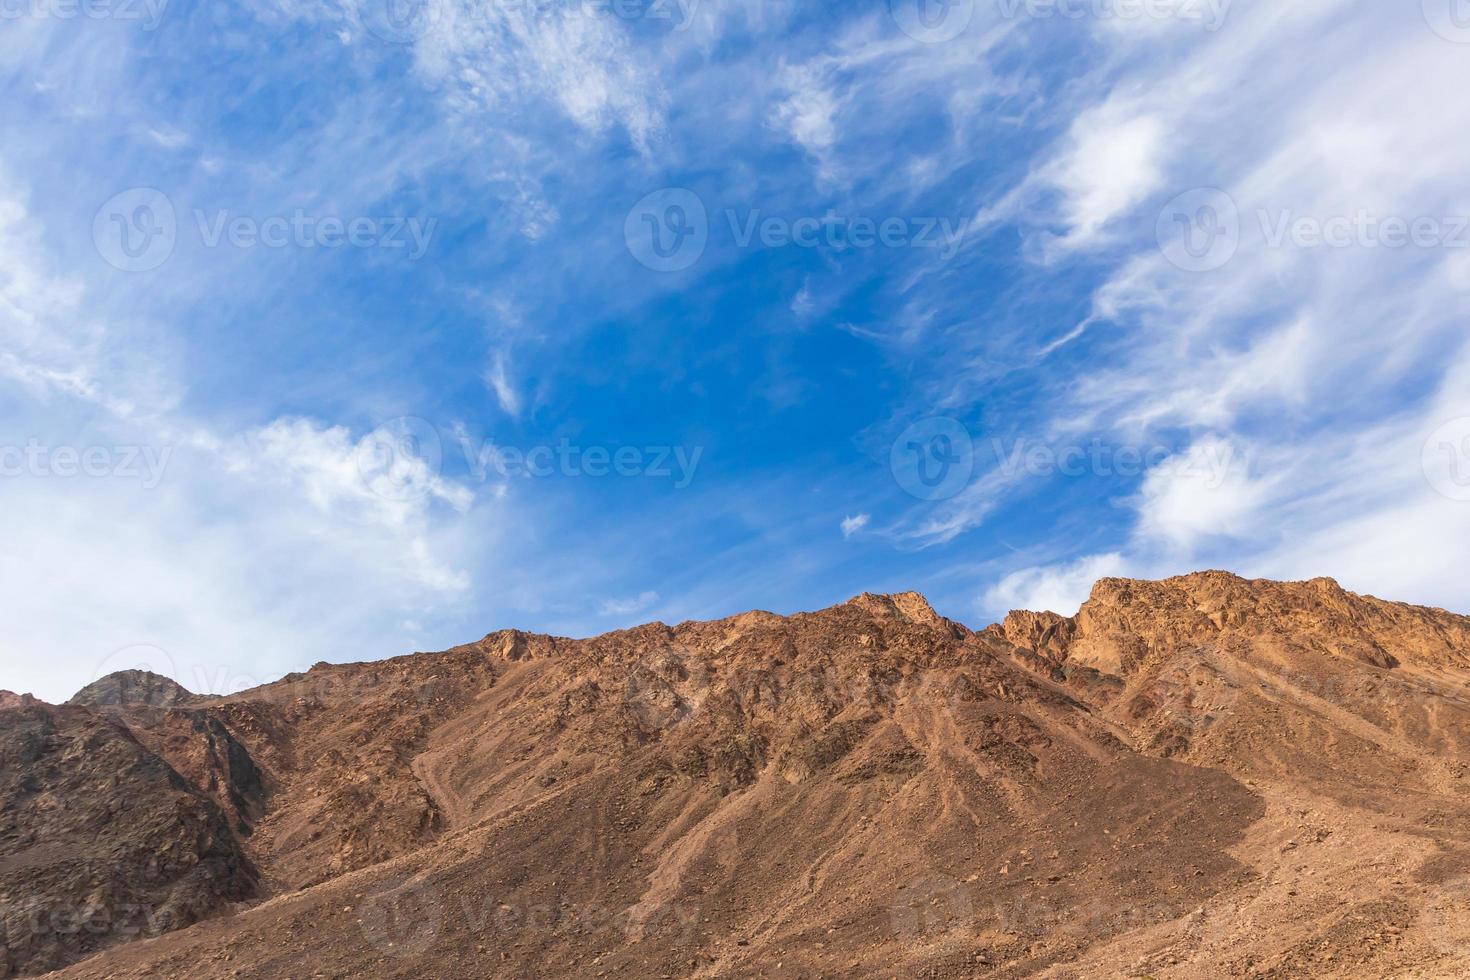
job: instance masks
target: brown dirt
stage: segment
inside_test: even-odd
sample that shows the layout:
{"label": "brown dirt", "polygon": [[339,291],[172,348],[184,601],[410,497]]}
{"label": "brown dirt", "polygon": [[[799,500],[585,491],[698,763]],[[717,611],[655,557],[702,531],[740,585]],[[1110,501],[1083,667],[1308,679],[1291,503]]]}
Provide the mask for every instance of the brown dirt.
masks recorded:
{"label": "brown dirt", "polygon": [[[502,630],[473,645],[377,663],[327,666],[228,698],[88,709],[0,702],[0,746],[19,744],[31,713],[64,713],[64,724],[145,774],[112,785],[95,780],[120,766],[65,747],[50,765],[6,763],[31,789],[66,786],[81,806],[151,813],[71,851],[104,880],[129,880],[140,852],[121,845],[178,829],[160,814],[186,800],[247,859],[191,907],[207,920],[153,939],[97,934],[84,945],[51,935],[53,964],[116,945],[57,974],[66,977],[662,977],[1460,977],[1470,975],[1470,817],[1465,804],[1470,744],[1470,619],[1348,594],[1329,581],[1280,584],[1205,573],[1157,583],[1104,580],[1076,618],[1021,612],[978,634],[936,614],[919,595],[863,596],[822,612],[783,617],[757,611],[715,622],[647,626],[580,641]],[[0,832],[0,886],[8,887],[16,833],[48,833],[57,817],[3,781]],[[75,902],[76,882],[37,863],[25,887]]]}

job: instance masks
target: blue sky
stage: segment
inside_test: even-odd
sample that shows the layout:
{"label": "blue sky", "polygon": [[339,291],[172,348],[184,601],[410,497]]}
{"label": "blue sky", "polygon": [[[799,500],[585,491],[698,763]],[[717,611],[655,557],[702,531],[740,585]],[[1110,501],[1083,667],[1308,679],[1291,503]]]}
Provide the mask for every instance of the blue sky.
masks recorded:
{"label": "blue sky", "polygon": [[1470,364],[1464,333],[1470,276],[1470,15],[1457,2],[1150,0],[808,2],[263,0],[256,4],[10,0],[0,35],[0,523],[9,554],[0,569],[0,686],[59,699],[106,670],[146,665],[212,694],[311,665],[441,648],[508,626],[583,636],[640,622],[822,607],[861,591],[921,590],[942,612],[978,627],[1016,606],[1072,612],[1099,575],[1161,576],[1208,566],[1285,579],[1324,575],[1387,597],[1470,610],[1462,553],[1470,512]]}

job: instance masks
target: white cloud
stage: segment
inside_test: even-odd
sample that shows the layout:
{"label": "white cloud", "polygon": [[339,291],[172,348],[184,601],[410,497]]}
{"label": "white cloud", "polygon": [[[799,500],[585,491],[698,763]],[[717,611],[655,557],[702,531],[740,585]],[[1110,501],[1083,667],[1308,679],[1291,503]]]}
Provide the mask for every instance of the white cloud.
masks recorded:
{"label": "white cloud", "polygon": [[[1070,244],[1114,246],[1115,271],[1095,292],[1090,323],[1107,325],[1110,361],[1067,370],[1068,383],[1043,426],[1070,434],[1104,433],[1119,440],[1189,439],[1190,451],[1149,473],[1135,498],[1136,532],[1115,555],[1141,575],[1222,566],[1256,576],[1338,576],[1349,588],[1470,609],[1470,588],[1456,571],[1470,510],[1435,493],[1420,470],[1424,439],[1447,419],[1470,415],[1470,352],[1463,330],[1464,288],[1470,268],[1453,248],[1317,247],[1271,243],[1268,229],[1284,217],[1436,218],[1470,213],[1462,176],[1470,163],[1470,104],[1423,95],[1463,90],[1470,82],[1465,53],[1397,10],[1354,8],[1342,0],[1310,0],[1301,4],[1236,4],[1226,29],[1214,34],[1171,32],[1164,44],[1145,34],[1116,38],[1120,58],[1097,103],[1073,105],[1068,139],[1033,168],[1063,192]],[[1176,268],[1161,255],[1153,236],[1158,209],[1167,199],[1196,187],[1222,187],[1240,216],[1240,246],[1223,266],[1200,273]],[[1200,456],[1230,447],[1250,463],[1214,485],[1197,475]],[[1027,569],[1003,591],[1049,586],[1056,576]],[[1127,174],[1093,174],[1087,162],[1133,160]],[[1009,217],[1035,198],[1035,178],[1009,201]],[[1157,140],[1139,119],[1162,120],[1166,146]]]}
{"label": "white cloud", "polygon": [[810,275],[804,279],[803,284],[791,301],[790,308],[792,313],[803,319],[809,317],[815,310],[816,306],[811,289]]}
{"label": "white cloud", "polygon": [[1214,535],[1247,536],[1257,520],[1257,512],[1268,489],[1250,475],[1246,455],[1226,439],[1210,436],[1195,441],[1186,452],[1170,457],[1149,471],[1144,480],[1139,507],[1139,534],[1178,549],[1190,549],[1203,539]]}
{"label": "white cloud", "polygon": [[29,213],[23,193],[8,182],[0,168],[0,341],[0,376],[21,383],[37,395],[66,394],[96,400],[102,399],[96,377],[99,333],[90,327],[79,307],[83,292],[80,280],[52,275],[41,263],[43,243],[33,216]]}
{"label": "white cloud", "polygon": [[10,609],[0,643],[6,686],[22,686],[51,699],[65,698],[116,650],[140,643],[162,648],[185,675],[177,676],[198,691],[198,676],[245,676],[260,684],[317,660],[385,656],[401,652],[408,641],[395,626],[406,614],[444,613],[456,605],[471,582],[461,563],[472,558],[460,534],[488,547],[496,535],[482,514],[465,514],[454,534],[444,522],[385,516],[373,503],[354,499],[338,454],[284,474],[268,472],[281,459],[268,453],[249,468],[235,468],[207,447],[152,443],[157,435],[143,427],[117,423],[95,428],[80,442],[71,420],[54,413],[22,423],[48,446],[141,445],[171,451],[159,485],[130,477],[7,479],[0,488],[0,533],[27,561],[6,563],[0,578]]}
{"label": "white cloud", "polygon": [[844,539],[849,538],[854,534],[868,526],[871,515],[864,513],[851,516],[846,516],[841,522],[841,528]]}
{"label": "white cloud", "polygon": [[1012,610],[1050,611],[1066,616],[1074,615],[1090,593],[1091,587],[1098,578],[1127,575],[1128,563],[1121,554],[1108,553],[1087,557],[1070,563],[1026,568],[1007,575],[984,595],[982,606],[993,615],[1000,616]]}
{"label": "white cloud", "polygon": [[616,17],[595,15],[574,5],[478,3],[471,0],[451,0],[440,7],[443,15],[414,48],[417,68],[431,83],[442,87],[451,106],[463,113],[494,118],[505,106],[522,106],[527,95],[538,97],[557,107],[565,116],[586,131],[600,134],[617,125],[623,128],[636,146],[646,152],[663,127],[667,98],[657,76],[631,47],[624,29]]}
{"label": "white cloud", "polygon": [[[444,449],[437,433],[426,425],[411,427],[428,429],[426,436],[391,424],[355,440],[344,426],[323,426],[304,418],[282,418],[232,441],[223,453],[230,471],[297,490],[323,513],[335,518],[400,528],[425,517],[430,501],[443,501],[461,513],[469,509],[474,499],[472,490],[438,475]],[[426,438],[432,445],[413,444],[414,438]]]}
{"label": "white cloud", "polygon": [[659,594],[655,591],[645,591],[634,597],[603,600],[599,606],[599,614],[603,616],[628,616],[643,612],[659,601]]}
{"label": "white cloud", "polygon": [[820,174],[825,180],[837,177],[836,166],[831,153],[839,138],[835,118],[842,105],[824,70],[820,66],[808,65],[787,69],[782,76],[782,86],[787,96],[774,108],[773,117],[777,124],[788,133],[791,139],[818,161]]}
{"label": "white cloud", "polygon": [[[0,334],[0,385],[12,406],[0,426],[0,446],[105,451],[120,465],[103,476],[45,471],[0,479],[0,536],[28,560],[0,569],[0,587],[11,601],[0,649],[6,683],[54,700],[67,697],[116,651],[141,644],[163,649],[196,691],[226,675],[261,683],[320,659],[340,659],[348,649],[383,656],[401,652],[407,641],[396,625],[408,613],[451,610],[471,585],[465,539],[488,544],[497,534],[488,512],[474,512],[470,489],[441,478],[436,465],[412,455],[394,458],[379,475],[394,492],[383,496],[363,474],[364,445],[347,428],[288,416],[239,432],[182,411],[166,331],[138,315],[135,289],[146,290],[149,283],[100,275],[86,281],[55,276],[52,265],[95,270],[97,261],[67,263],[49,253],[43,225],[27,210],[17,187],[0,183]],[[182,273],[178,278],[209,294],[216,280]],[[158,462],[157,473],[140,471],[144,459]]]}
{"label": "white cloud", "polygon": [[485,372],[485,381],[495,395],[503,411],[514,419],[520,415],[522,405],[520,395],[510,380],[508,373],[507,357],[503,351],[497,351],[492,358],[492,362]]}
{"label": "white cloud", "polygon": [[1075,248],[1090,246],[1101,237],[1108,224],[1142,202],[1161,185],[1169,142],[1163,123],[1157,117],[1128,115],[1128,107],[1108,103],[1081,116],[1074,122],[1065,152],[1044,174],[1044,179],[1063,194],[1062,217],[1068,228],[1062,244]]}

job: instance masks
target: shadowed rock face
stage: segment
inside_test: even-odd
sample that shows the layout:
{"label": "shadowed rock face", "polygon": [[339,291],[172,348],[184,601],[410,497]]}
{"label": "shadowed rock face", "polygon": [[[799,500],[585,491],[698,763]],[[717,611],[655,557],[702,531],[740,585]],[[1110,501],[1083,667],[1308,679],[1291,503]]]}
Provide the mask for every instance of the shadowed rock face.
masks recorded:
{"label": "shadowed rock face", "polygon": [[[1159,583],[1104,580],[1077,617],[1022,613],[978,634],[937,614],[920,595],[864,596],[819,612],[784,617],[762,612],[671,627],[656,623],[580,641],[504,630],[465,647],[368,664],[323,665],[249,692],[203,701],[58,709],[155,775],[118,790],[83,780],[75,789],[89,800],[186,797],[214,831],[199,839],[236,848],[235,891],[193,891],[195,914],[218,913],[249,890],[276,901],[75,965],[66,976],[684,976],[1053,976],[1392,975],[1398,968],[1455,966],[1449,912],[1470,901],[1455,885],[1470,868],[1464,767],[1470,747],[1466,620],[1343,592],[1331,582],[1265,583],[1205,572]],[[22,778],[50,786],[84,762],[64,749],[54,766]],[[110,848],[82,849],[99,875],[127,878]],[[71,878],[39,871],[30,887],[72,889]],[[111,941],[69,949],[73,959]]]}
{"label": "shadowed rock face", "polygon": [[171,679],[151,672],[140,670],[127,670],[110,674],[84,687],[66,703],[94,707],[170,707],[198,700],[196,696]]}
{"label": "shadowed rock face", "polygon": [[53,706],[32,700],[0,708],[0,955],[0,976],[45,972],[103,948],[185,926],[255,892],[255,876],[219,809],[160,759],[142,748],[127,731],[83,706]]}

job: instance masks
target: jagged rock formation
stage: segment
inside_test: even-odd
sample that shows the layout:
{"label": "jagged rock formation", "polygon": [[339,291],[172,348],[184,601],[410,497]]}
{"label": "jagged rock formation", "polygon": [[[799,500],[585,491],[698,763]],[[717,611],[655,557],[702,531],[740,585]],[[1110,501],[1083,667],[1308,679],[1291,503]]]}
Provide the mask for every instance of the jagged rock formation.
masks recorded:
{"label": "jagged rock formation", "polygon": [[170,678],[143,670],[126,670],[107,675],[86,686],[69,700],[68,704],[99,708],[118,707],[170,707],[197,700],[196,696]]}
{"label": "jagged rock formation", "polygon": [[[182,794],[243,857],[230,877],[240,888],[192,893],[199,924],[145,945],[128,944],[66,970],[65,976],[802,976],[1261,976],[1464,975],[1470,954],[1455,925],[1470,903],[1470,833],[1465,778],[1470,742],[1470,620],[1350,594],[1327,581],[1270,584],[1205,573],[1156,583],[1103,580],[1076,618],[1019,612],[979,634],[939,615],[918,595],[862,596],[822,612],[783,617],[757,611],[710,623],[653,624],[580,641],[504,630],[462,648],[369,664],[325,665],[231,697],[90,709],[0,705],[0,735],[21,745],[26,711],[77,712],[69,721],[122,744],[154,781],[76,787],[89,802]],[[3,785],[1,819],[49,820],[33,807],[11,818],[13,788]],[[42,868],[29,880],[35,893],[71,887]],[[52,963],[113,944],[106,939],[54,950]],[[64,753],[41,782],[58,782],[81,761]],[[105,879],[117,852],[101,847],[85,853]],[[0,835],[0,873],[25,852]],[[245,891],[271,901],[229,914]]]}

